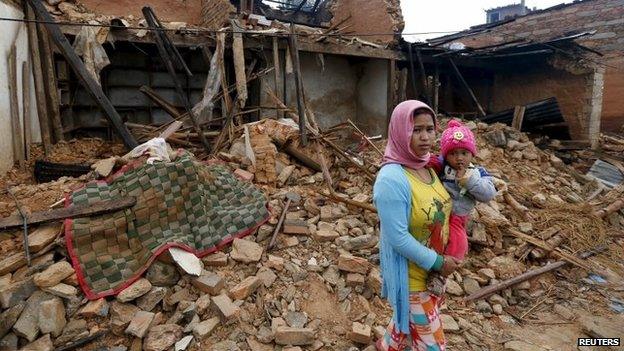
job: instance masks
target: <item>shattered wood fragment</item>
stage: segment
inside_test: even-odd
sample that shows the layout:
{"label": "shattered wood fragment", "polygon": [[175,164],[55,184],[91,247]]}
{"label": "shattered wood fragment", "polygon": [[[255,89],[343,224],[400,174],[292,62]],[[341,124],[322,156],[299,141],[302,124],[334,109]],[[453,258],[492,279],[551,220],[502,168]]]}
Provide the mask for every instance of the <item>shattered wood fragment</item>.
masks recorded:
{"label": "shattered wood fragment", "polygon": [[[102,214],[111,212],[131,207],[136,204],[136,200],[133,196],[120,199],[101,202],[87,206],[77,206],[73,205],[67,208],[55,209],[47,211],[37,212],[30,213],[27,217],[27,224],[33,224],[42,223],[54,221],[67,218],[77,218]],[[20,215],[14,215],[0,219],[0,230],[22,226],[23,221]]]}
{"label": "shattered wood fragment", "polygon": [[144,85],[139,88],[139,91],[149,97],[155,104],[161,108],[175,119],[180,119],[183,115],[177,108],[167,101],[154,90],[147,86]]}
{"label": "shattered wood fragment", "polygon": [[346,197],[340,196],[335,193],[329,194],[327,194],[321,191],[317,193],[335,201],[342,202],[346,204],[350,205],[366,210],[377,213],[377,211],[375,207],[369,204],[360,202],[353,200],[350,199]]}
{"label": "shattered wood fragment", "polygon": [[360,164],[354,160],[341,149],[334,143],[327,138],[321,136],[321,140],[324,142],[337,152],[339,156],[340,156],[349,162],[354,165],[359,169],[364,172],[366,179],[370,181],[371,183],[375,181],[375,176],[365,167]]}
{"label": "shattered wood fragment", "polygon": [[321,166],[317,162],[295,147],[289,143],[285,143],[273,138],[272,140],[274,144],[276,144],[280,151],[283,151],[300,162],[307,167],[312,169],[317,172],[321,172],[322,170]]}
{"label": "shattered wood fragment", "polygon": [[58,85],[56,77],[53,59],[54,59],[54,53],[50,42],[50,38],[44,26],[38,26],[39,37],[40,41],[40,50],[41,60],[43,64],[43,77],[45,81],[45,92],[47,99],[48,112],[51,117],[52,130],[53,132],[55,141],[58,142],[64,140],[63,129],[60,112],[60,99],[58,93]]}
{"label": "shattered wood fragment", "polygon": [[[221,87],[221,74],[222,74],[219,63],[220,58],[224,54],[221,52],[216,52],[210,59],[210,67],[207,79],[205,85],[201,101],[196,104],[193,108],[194,112],[198,117],[198,121],[200,124],[210,122],[213,118],[214,98]],[[209,49],[205,46],[202,49],[206,55],[209,53]],[[216,46],[216,51],[223,48],[220,46]]]}

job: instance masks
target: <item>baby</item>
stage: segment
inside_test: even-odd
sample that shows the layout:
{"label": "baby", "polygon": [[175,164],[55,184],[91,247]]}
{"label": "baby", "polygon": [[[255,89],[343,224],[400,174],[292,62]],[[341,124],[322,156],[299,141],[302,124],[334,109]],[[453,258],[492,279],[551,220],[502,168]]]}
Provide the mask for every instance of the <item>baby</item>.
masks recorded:
{"label": "baby", "polygon": [[[459,260],[463,260],[468,250],[468,241],[465,227],[477,202],[487,202],[493,199],[497,193],[491,177],[484,168],[473,165],[471,161],[477,152],[475,138],[471,130],[456,120],[451,120],[442,134],[441,139],[441,156],[431,158],[429,165],[436,171],[452,200],[452,210],[449,220],[449,238],[445,251],[445,255],[449,255]],[[429,276],[428,285],[429,292],[440,297],[444,291],[444,278],[438,274],[431,272]]]}

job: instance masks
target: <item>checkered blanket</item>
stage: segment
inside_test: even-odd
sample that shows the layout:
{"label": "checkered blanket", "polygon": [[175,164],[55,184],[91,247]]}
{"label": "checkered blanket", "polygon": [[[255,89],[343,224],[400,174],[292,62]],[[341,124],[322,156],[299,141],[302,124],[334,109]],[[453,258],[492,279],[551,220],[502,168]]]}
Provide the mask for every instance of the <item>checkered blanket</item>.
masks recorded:
{"label": "checkered blanket", "polygon": [[220,249],[237,237],[248,235],[268,219],[267,200],[263,193],[252,185],[238,180],[222,166],[201,164],[189,154],[184,153],[173,162],[142,163],[134,166],[126,166],[105,181],[92,182],[68,196],[66,206],[73,204],[82,205],[129,196],[137,197],[137,204],[131,208],[93,217],[69,219],[65,223],[67,248],[82,288],[88,300],[116,294],[138,279],[160,253],[174,246],[194,253],[200,257]]}

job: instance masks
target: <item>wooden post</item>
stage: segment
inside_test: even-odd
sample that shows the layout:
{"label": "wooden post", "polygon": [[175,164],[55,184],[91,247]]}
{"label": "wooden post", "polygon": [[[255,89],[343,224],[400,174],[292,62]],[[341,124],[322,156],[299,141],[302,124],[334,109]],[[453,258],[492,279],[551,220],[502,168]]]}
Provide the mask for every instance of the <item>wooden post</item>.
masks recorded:
{"label": "wooden post", "polygon": [[22,97],[23,105],[23,120],[24,142],[24,147],[25,159],[27,162],[30,158],[30,145],[32,142],[31,119],[30,118],[30,92],[31,94],[30,85],[30,68],[28,60],[25,60],[22,65],[22,89],[23,93]]}
{"label": "wooden post", "polygon": [[[272,40],[273,52],[274,74],[274,78],[275,82],[274,86],[274,90],[280,99],[283,100],[282,93],[282,89],[280,89],[281,79],[281,66],[279,56],[278,38],[273,36]],[[282,118],[284,113],[280,109],[276,109],[276,118]]]}
{"label": "wooden post", "polygon": [[[27,22],[28,34],[28,38],[30,50],[30,56],[32,64],[36,99],[37,112],[41,136],[45,156],[49,155],[51,151],[51,137],[49,127],[49,122],[46,103],[46,99],[42,69],[41,57],[39,51],[38,38],[36,24],[32,22]],[[27,20],[34,20],[35,18],[33,11],[26,3],[24,6]]]}
{"label": "wooden post", "polygon": [[420,49],[416,49],[416,54],[419,66],[420,73],[421,79],[421,83],[424,95],[427,99],[426,103],[429,104],[431,103],[431,99],[429,95],[429,91],[426,74],[421,54]]}
{"label": "wooden post", "polygon": [[[138,144],[124,124],[121,117],[117,112],[110,101],[104,93],[101,87],[88,72],[83,62],[78,56],[67,39],[46,9],[40,0],[27,0],[32,7],[38,18],[44,22],[50,36],[75,72],[81,82],[94,100],[103,110],[105,115],[123,141],[125,146],[130,149],[135,148]],[[41,62],[37,64],[33,62],[33,66],[41,66]],[[45,101],[45,96],[42,101]]]}
{"label": "wooden post", "polygon": [[304,97],[303,84],[301,74],[298,48],[296,34],[294,30],[294,26],[291,22],[291,29],[289,39],[289,48],[294,70],[296,88],[299,123],[301,145],[306,146],[307,144],[306,124],[305,111]]}
{"label": "wooden post", "polygon": [[437,64],[436,63],[434,73],[433,90],[433,94],[432,92],[433,98],[433,108],[435,113],[438,113],[439,107],[439,84],[440,86],[439,77],[439,68]]}
{"label": "wooden post", "polygon": [[10,106],[11,117],[12,137],[13,151],[14,161],[19,162],[20,168],[23,169],[25,168],[24,152],[22,134],[22,130],[19,113],[18,93],[17,74],[17,64],[16,53],[17,49],[15,43],[12,46],[8,56],[8,78],[9,84]]}
{"label": "wooden post", "polygon": [[407,88],[408,72],[407,68],[403,68],[400,72],[399,89],[399,101],[403,101],[407,100]]}
{"label": "wooden post", "polygon": [[389,125],[390,119],[396,103],[395,93],[396,89],[395,87],[396,63],[395,59],[389,59],[388,61],[387,96],[387,120],[386,127]]}
{"label": "wooden post", "polygon": [[233,39],[232,50],[235,73],[238,102],[241,109],[245,106],[248,97],[247,84],[245,69],[245,59],[244,46],[242,32],[239,25],[235,20],[231,20],[231,26],[233,29]]}
{"label": "wooden post", "polygon": [[41,61],[43,65],[43,71],[42,71],[45,83],[48,112],[52,126],[52,130],[55,142],[58,142],[64,140],[63,130],[60,112],[60,106],[57,81],[55,76],[54,55],[47,32],[43,26],[38,26],[38,33],[40,40],[40,49]]}
{"label": "wooden post", "polygon": [[408,52],[409,56],[410,72],[411,84],[413,92],[413,98],[415,98],[418,96],[418,92],[416,86],[416,78],[414,64],[412,45],[414,45],[412,43],[408,43]]}
{"label": "wooden post", "polygon": [[471,98],[477,107],[479,112],[481,116],[485,116],[486,114],[484,110],[478,101],[472,90],[455,64],[453,60],[449,57],[449,61],[452,67],[458,78],[471,97]]}
{"label": "wooden post", "polygon": [[512,123],[512,128],[519,130],[517,131],[521,131],[524,116],[526,108],[525,106],[515,106],[514,111],[514,113]]}

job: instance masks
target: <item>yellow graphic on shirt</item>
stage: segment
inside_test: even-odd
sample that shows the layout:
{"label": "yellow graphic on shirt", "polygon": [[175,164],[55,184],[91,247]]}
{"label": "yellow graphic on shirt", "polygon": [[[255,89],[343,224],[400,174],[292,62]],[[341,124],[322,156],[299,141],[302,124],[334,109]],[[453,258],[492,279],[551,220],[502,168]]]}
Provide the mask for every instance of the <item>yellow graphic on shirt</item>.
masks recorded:
{"label": "yellow graphic on shirt", "polygon": [[[448,240],[449,230],[449,216],[452,208],[450,196],[449,195],[436,175],[430,171],[433,180],[429,184],[422,181],[417,177],[410,173],[405,171],[411,190],[411,212],[409,220],[408,229],[414,238],[423,244],[439,253],[443,252]],[[409,283],[410,291],[425,291],[426,287],[427,271],[410,262],[409,265]]]}

